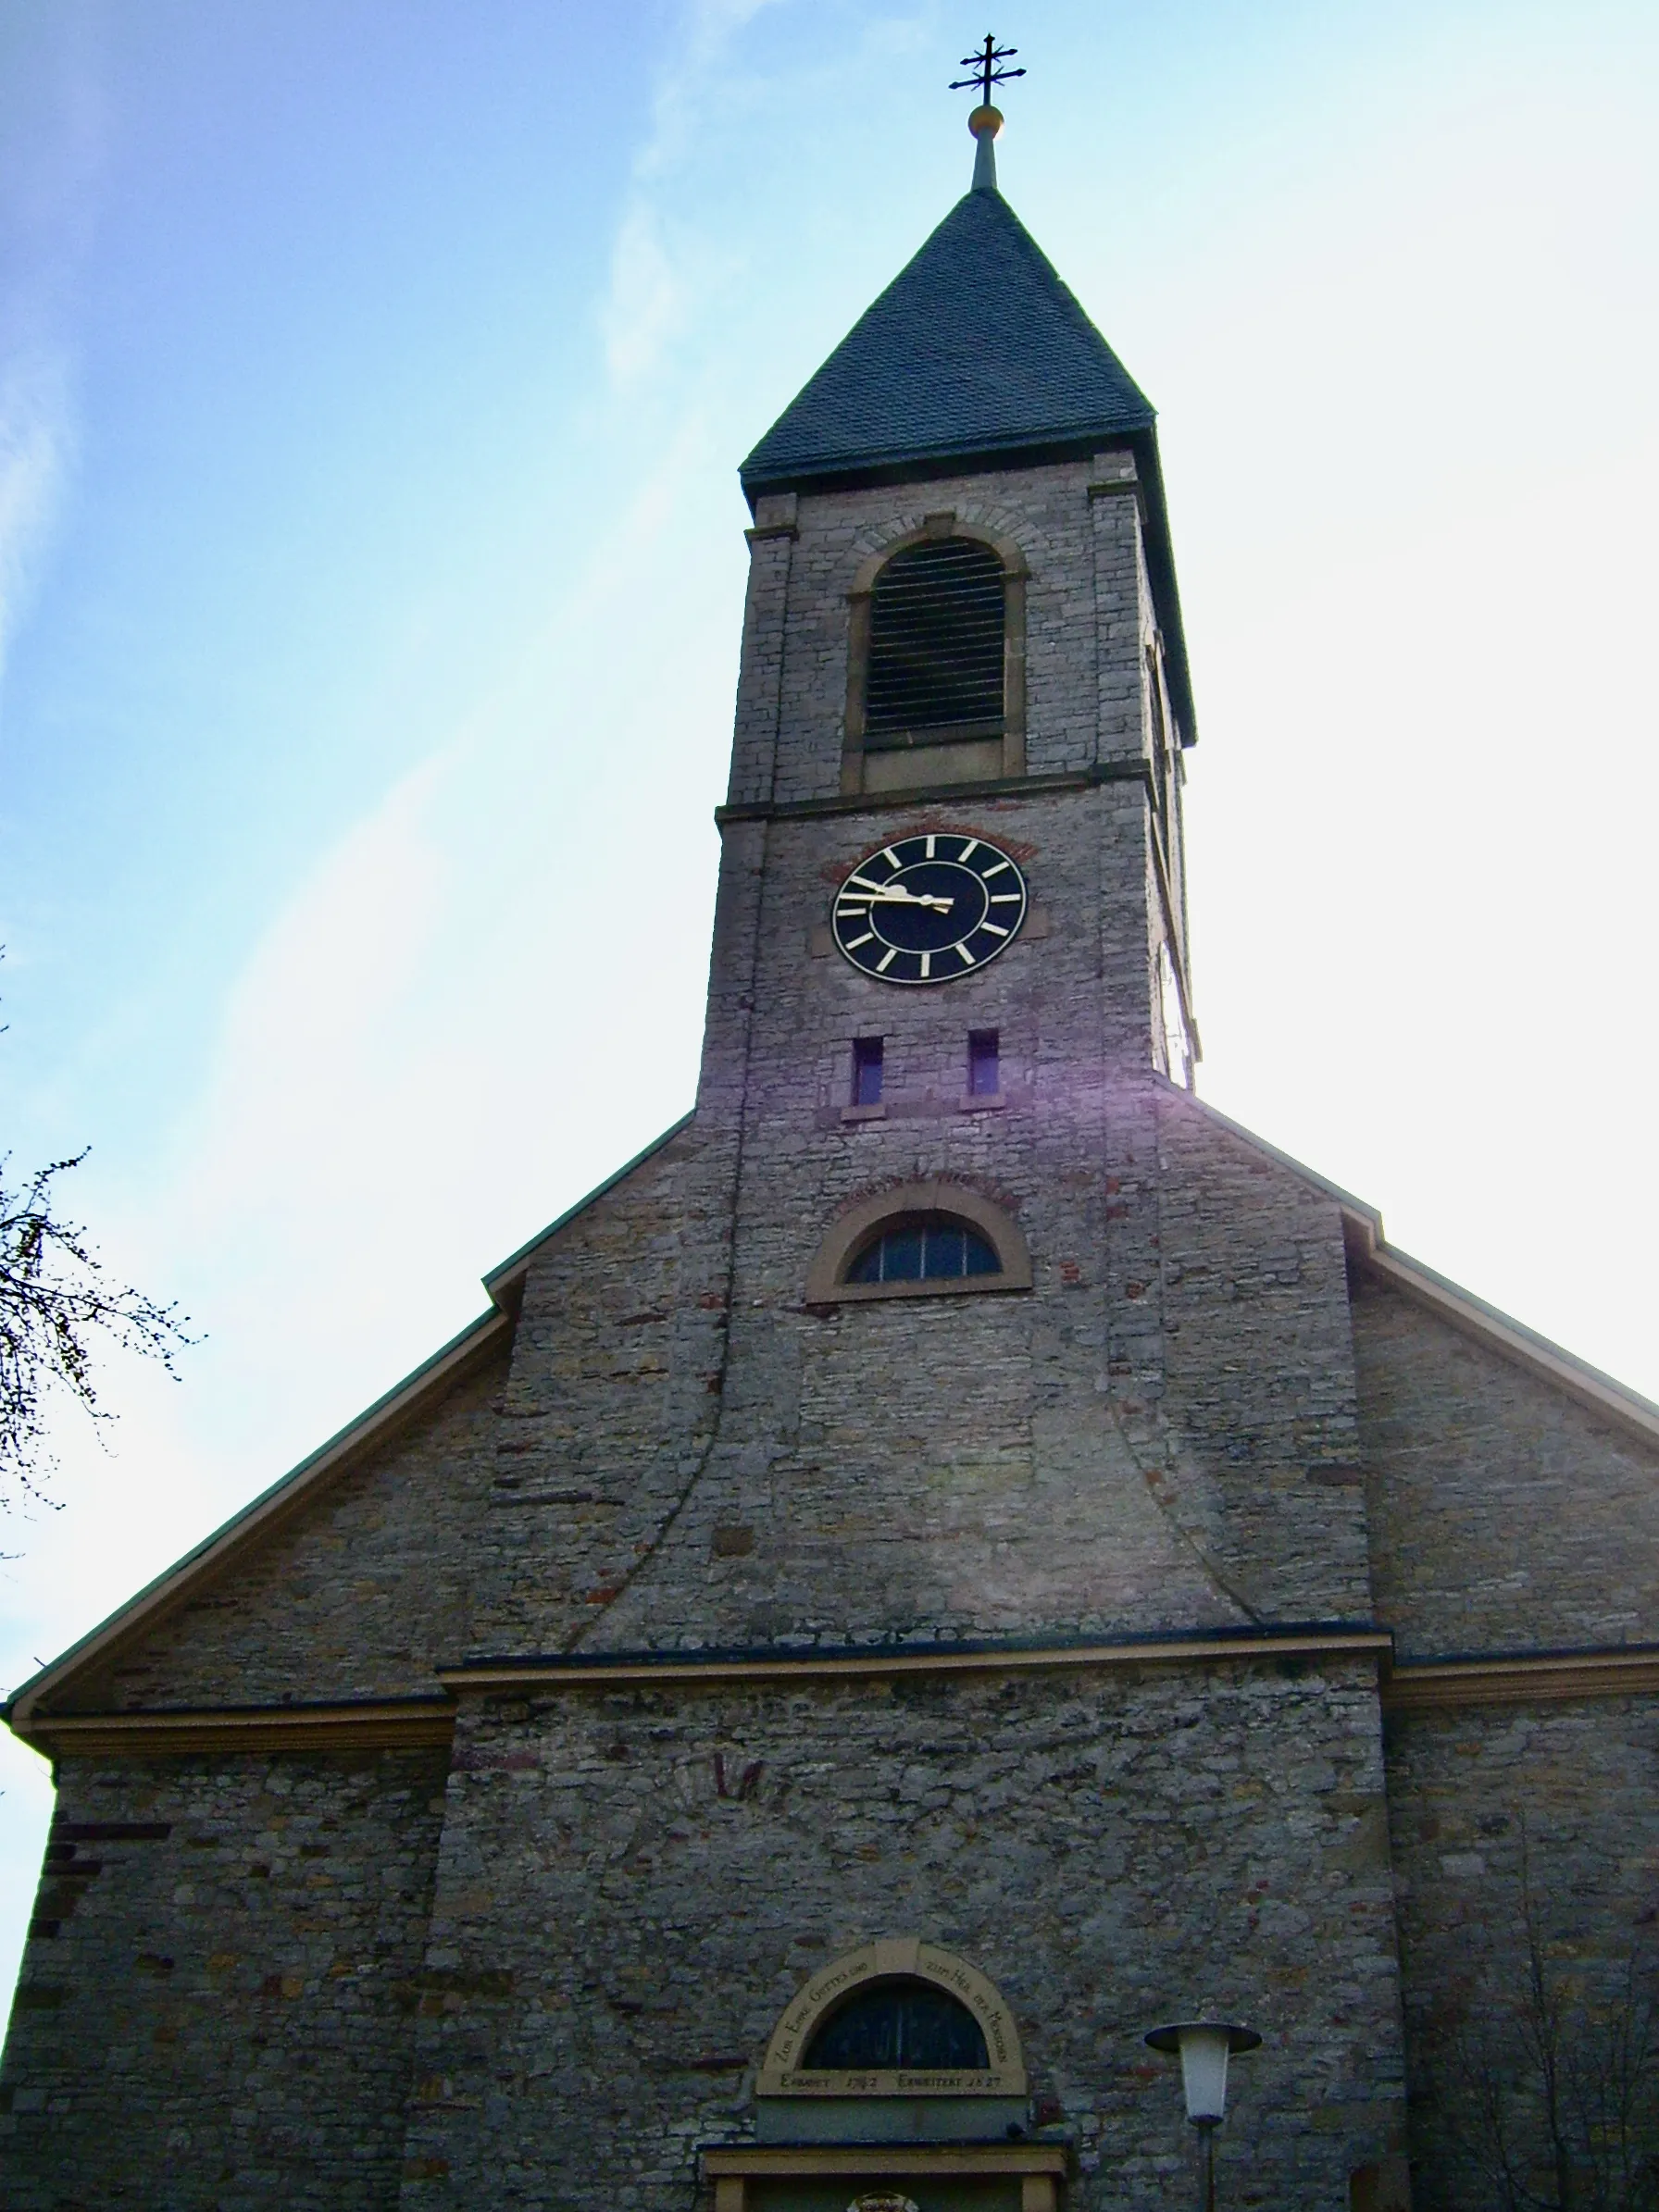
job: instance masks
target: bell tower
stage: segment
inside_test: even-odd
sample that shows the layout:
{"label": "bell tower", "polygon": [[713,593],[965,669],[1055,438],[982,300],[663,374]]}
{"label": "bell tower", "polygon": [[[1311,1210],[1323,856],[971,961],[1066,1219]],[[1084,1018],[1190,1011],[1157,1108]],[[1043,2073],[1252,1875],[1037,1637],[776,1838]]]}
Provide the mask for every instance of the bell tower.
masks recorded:
{"label": "bell tower", "polygon": [[[985,104],[970,118],[979,147],[973,186],[748,456],[741,476],[755,521],[725,837],[746,849],[756,827],[834,848],[902,819],[995,819],[1019,843],[1062,834],[1066,863],[1038,866],[1017,959],[1011,947],[992,998],[1041,988],[1044,944],[1091,928],[1103,901],[1110,932],[1099,944],[1098,1010],[1114,1059],[1149,1065],[1186,1085],[1196,1052],[1187,944],[1179,790],[1194,723],[1153,409],[999,193],[993,149],[1002,117]],[[946,962],[932,1003],[904,1018],[942,1034],[975,991],[961,963]],[[857,1000],[871,1019],[892,1011],[880,990]]]}

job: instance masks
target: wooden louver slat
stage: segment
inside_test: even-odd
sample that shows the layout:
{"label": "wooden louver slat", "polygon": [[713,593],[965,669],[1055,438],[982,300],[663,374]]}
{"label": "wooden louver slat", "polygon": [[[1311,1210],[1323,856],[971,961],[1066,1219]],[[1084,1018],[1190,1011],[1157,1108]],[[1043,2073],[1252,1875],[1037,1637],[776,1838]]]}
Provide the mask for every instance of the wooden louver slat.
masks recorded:
{"label": "wooden louver slat", "polygon": [[1001,734],[1004,710],[1004,578],[1001,563],[990,548],[973,540],[952,538],[921,542],[896,554],[881,571],[872,593],[865,743],[873,747],[902,745],[926,734],[927,741]]}

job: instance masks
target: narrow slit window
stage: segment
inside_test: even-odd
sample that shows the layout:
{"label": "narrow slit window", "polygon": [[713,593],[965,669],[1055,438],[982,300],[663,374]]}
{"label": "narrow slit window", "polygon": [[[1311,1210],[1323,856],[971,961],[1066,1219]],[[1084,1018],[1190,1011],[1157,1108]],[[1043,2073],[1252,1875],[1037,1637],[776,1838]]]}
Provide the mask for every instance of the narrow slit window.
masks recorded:
{"label": "narrow slit window", "polygon": [[967,1061],[967,1092],[970,1097],[980,1098],[997,1096],[1000,1090],[1000,1058],[999,1035],[995,1030],[970,1032],[968,1039]]}
{"label": "narrow slit window", "polygon": [[851,1101],[854,1106],[870,1106],[882,1101],[884,1039],[879,1037],[857,1038],[854,1039]]}
{"label": "narrow slit window", "polygon": [[916,543],[894,555],[880,571],[871,595],[865,745],[872,750],[1000,736],[1004,730],[1005,579],[1001,561],[992,549],[973,539],[949,538]]}

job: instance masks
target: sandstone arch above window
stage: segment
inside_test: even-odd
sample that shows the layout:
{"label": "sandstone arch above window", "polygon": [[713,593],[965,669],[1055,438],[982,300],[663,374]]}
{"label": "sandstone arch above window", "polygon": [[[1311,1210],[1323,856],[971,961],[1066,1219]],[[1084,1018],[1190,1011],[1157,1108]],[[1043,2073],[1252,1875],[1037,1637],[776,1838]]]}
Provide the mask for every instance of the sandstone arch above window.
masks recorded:
{"label": "sandstone arch above window", "polygon": [[[797,1992],[770,2039],[755,2088],[760,2097],[1025,2097],[1027,2082],[1017,2030],[995,1985],[966,1961],[938,1947],[912,1938],[875,1941],[825,1967]],[[854,2055],[861,2045],[899,2062],[840,2066],[840,2024],[856,2019],[845,2039]],[[917,2065],[904,2065],[900,2021],[907,2015],[920,2023]],[[947,2063],[964,2056],[981,2062],[968,2065]]]}
{"label": "sandstone arch above window", "polygon": [[[1018,1225],[1004,1209],[962,1184],[931,1180],[883,1190],[847,1211],[829,1230],[808,1273],[805,1297],[808,1305],[910,1297],[930,1297],[1030,1289],[1032,1277],[1029,1248]],[[861,1262],[886,1231],[931,1228],[935,1224],[962,1231],[962,1242],[950,1273],[931,1275],[912,1274],[896,1279],[855,1279]],[[985,1269],[982,1255],[986,1247],[996,1261],[994,1272]]]}
{"label": "sandstone arch above window", "polygon": [[1021,775],[1025,765],[1025,563],[1018,547],[946,511],[902,535],[860,565],[850,596],[848,687],[842,782],[847,792],[916,789]]}

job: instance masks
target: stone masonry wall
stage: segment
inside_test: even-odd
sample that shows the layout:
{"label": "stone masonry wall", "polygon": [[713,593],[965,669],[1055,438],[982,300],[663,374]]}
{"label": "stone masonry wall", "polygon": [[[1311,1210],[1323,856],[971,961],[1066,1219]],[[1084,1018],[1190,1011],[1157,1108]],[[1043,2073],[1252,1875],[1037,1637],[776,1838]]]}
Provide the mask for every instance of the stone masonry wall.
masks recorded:
{"label": "stone masonry wall", "polygon": [[443,1804],[444,1753],[361,1756],[188,1758],[122,1766],[65,1761],[40,1896],[0,2076],[0,2199],[10,2212],[368,2212],[395,2202],[409,2057]]}
{"label": "stone masonry wall", "polygon": [[405,2212],[506,2202],[528,2212],[692,2212],[698,2144],[744,2138],[755,2069],[779,2013],[810,1972],[875,1934],[916,1934],[956,1951],[992,1977],[1012,2007],[1038,2094],[1057,2100],[1082,2162],[1071,2212],[1183,2201],[1192,2183],[1177,2080],[1140,2044],[1145,2027],[1207,2005],[1263,2027],[1267,2046],[1238,2068],[1220,2158],[1226,2202],[1345,2212],[1350,2169],[1396,2145],[1403,2122],[1397,1994],[1375,1688],[1368,1669],[1260,1668],[878,1681],[844,1685],[621,1690],[467,1702],[458,1745],[425,1982],[454,1995],[423,2018],[403,2193]]}
{"label": "stone masonry wall", "polygon": [[1360,1270],[1354,1282],[1353,1310],[1378,1613],[1407,1657],[1653,1640],[1659,1629],[1659,1457],[1611,1427],[1540,1378],[1453,1329],[1410,1299]]}
{"label": "stone masonry wall", "polygon": [[1339,1209],[1328,1195],[1207,1114],[1183,1092],[1170,1091],[1160,1119],[1161,1191],[1159,1220],[1173,1493],[1191,1467],[1209,1476],[1208,1503],[1193,1502],[1228,1584],[1256,1618],[1366,1620],[1371,1610],[1355,1379]]}
{"label": "stone masonry wall", "polygon": [[[1606,2118],[1606,2101],[1593,2081],[1632,1982],[1652,2003],[1659,1975],[1659,1842],[1653,1817],[1653,1775],[1659,1758],[1659,1703],[1613,1700],[1396,1715],[1388,1721],[1388,1783],[1410,2070],[1414,2180],[1418,2212],[1497,2212],[1503,2200],[1490,2170],[1497,2142],[1482,2113],[1482,2074],[1503,2085],[1510,2154],[1529,2180],[1551,2164],[1541,2121],[1541,2075],[1526,2044],[1540,2016],[1527,2004],[1528,1963],[1523,1897],[1529,1889],[1548,2000],[1564,2006],[1565,2104],[1587,2094],[1590,2111]],[[1544,2201],[1553,2201],[1553,2179],[1543,2172]]]}
{"label": "stone masonry wall", "polygon": [[535,1257],[527,1280],[502,1413],[488,1513],[468,1561],[473,1599],[465,1648],[476,1652],[551,1652],[577,1647],[630,1582],[673,1520],[709,1446],[724,1384],[730,1233],[727,1153],[717,1130],[683,1132],[568,1225]]}

